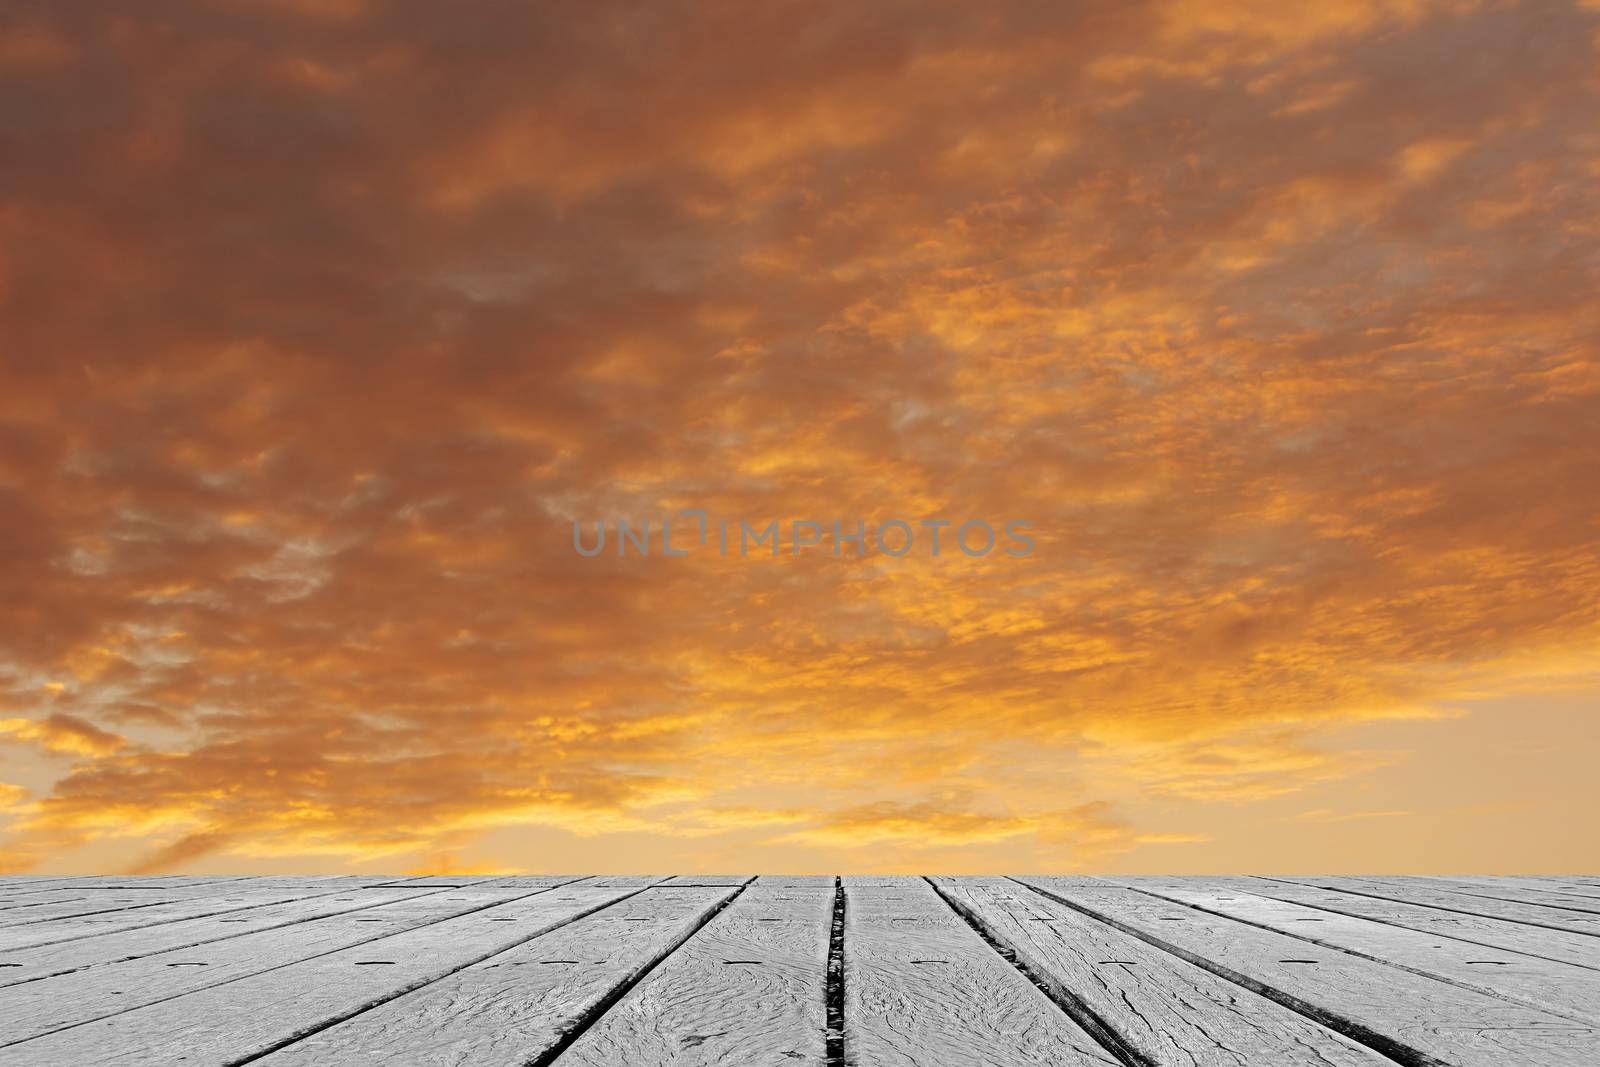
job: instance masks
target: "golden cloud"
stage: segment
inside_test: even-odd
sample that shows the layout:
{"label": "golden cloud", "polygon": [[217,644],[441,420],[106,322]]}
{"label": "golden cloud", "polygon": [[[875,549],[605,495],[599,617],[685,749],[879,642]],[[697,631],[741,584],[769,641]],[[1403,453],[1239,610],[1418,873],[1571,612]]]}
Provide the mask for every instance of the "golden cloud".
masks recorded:
{"label": "golden cloud", "polygon": [[[30,783],[6,865],[51,864],[81,845],[133,847],[135,870],[181,869],[211,858],[526,867],[469,851],[503,832],[671,837],[691,865],[737,844],[804,863],[867,845],[947,859],[1025,855],[1068,865],[1206,837],[1187,823],[1138,824],[1128,802],[1259,805],[1403,759],[1333,743],[1347,725],[1407,716],[1448,731],[1452,703],[1476,695],[1588,685],[1600,625],[1598,512],[1600,394],[1593,211],[1599,167],[1593,5],[1345,2],[1301,13],[1271,3],[1014,5],[581,5],[554,17],[525,5],[169,4],[138,18],[26,0],[0,54],[13,148],[0,211],[0,688],[7,778]],[[868,555],[577,557],[571,520],[660,520],[685,507],[745,520],[1028,519],[1039,543],[1027,559]]]}

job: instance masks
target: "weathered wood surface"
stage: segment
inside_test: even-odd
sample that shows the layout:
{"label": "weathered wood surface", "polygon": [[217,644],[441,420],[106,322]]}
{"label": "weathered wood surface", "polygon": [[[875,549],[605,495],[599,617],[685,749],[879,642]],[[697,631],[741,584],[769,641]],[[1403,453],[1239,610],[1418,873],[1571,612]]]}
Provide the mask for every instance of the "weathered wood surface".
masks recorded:
{"label": "weathered wood surface", "polygon": [[895,1067],[943,1064],[1009,1064],[1116,1065],[1117,1059],[970,928],[924,881],[897,885],[851,884],[845,890],[843,993],[848,1045],[858,1063]]}
{"label": "weathered wood surface", "polygon": [[695,933],[741,890],[737,886],[597,890],[627,896],[583,920],[455,970],[410,995],[389,1001],[285,1047],[260,1061],[273,1067],[344,1067],[370,1063],[370,1049],[405,1049],[416,1061],[456,1067],[521,1067],[552,1051],[596,1010],[618,996]]}
{"label": "weathered wood surface", "polygon": [[[1491,948],[1496,948],[1600,971],[1600,938],[1581,934],[1391,900],[1354,895],[1279,879],[1278,878],[1206,878],[1204,885],[1298,904],[1338,914],[1347,915]],[[1150,884],[1182,887],[1171,879],[1161,879]],[[1115,879],[1125,885],[1132,880]]]}
{"label": "weathered wood surface", "polygon": [[1600,1032],[1591,1026],[1386,964],[1157,898],[1132,889],[1103,883],[1085,885],[1081,879],[1024,878],[1062,902],[1279,1002],[1404,1063],[1441,1063],[1472,1067],[1560,1065],[1600,1062]]}
{"label": "weathered wood surface", "polygon": [[1449,939],[1310,908],[1299,904],[1204,887],[1184,888],[1142,888],[1143,892],[1212,914],[1236,920],[1358,957],[1390,964],[1414,973],[1483,992],[1576,1021],[1600,1026],[1600,973],[1508,952],[1454,942]]}
{"label": "weathered wood surface", "polygon": [[1429,879],[1330,877],[1294,877],[1288,881],[1376,899],[1404,901],[1442,910],[1501,919],[1533,926],[1564,930],[1600,938],[1600,916],[1534,903],[1515,901],[1453,890]]}
{"label": "weathered wood surface", "polygon": [[1056,1065],[1336,1067],[1600,1065],[1600,877],[1006,877],[665,875],[649,876],[477,875],[418,877],[8,877],[0,881],[0,1067],[124,1065],[347,1067],[385,1064],[555,1067],[846,1067],[1052,1067]]}
{"label": "weathered wood surface", "polygon": [[[457,890],[433,890],[426,895],[283,928],[79,970],[0,989],[0,1034],[19,1040],[170,999],[188,993],[390,937],[399,932],[424,928],[446,919],[495,907],[548,890],[470,888]],[[369,892],[394,893],[388,889]]]}
{"label": "weathered wood surface", "polygon": [[826,968],[835,891],[830,887],[750,887],[609,1009],[562,1054],[559,1063],[595,1067],[632,1063],[738,1067],[757,1064],[818,1063],[825,1062]]}
{"label": "weathered wood surface", "polygon": [[935,879],[948,900],[1058,992],[1058,998],[1068,998],[1152,1064],[1184,1064],[1203,1062],[1297,1065],[1381,1065],[1393,1062],[1278,1004],[1019,885],[1003,886],[963,886],[960,879]]}

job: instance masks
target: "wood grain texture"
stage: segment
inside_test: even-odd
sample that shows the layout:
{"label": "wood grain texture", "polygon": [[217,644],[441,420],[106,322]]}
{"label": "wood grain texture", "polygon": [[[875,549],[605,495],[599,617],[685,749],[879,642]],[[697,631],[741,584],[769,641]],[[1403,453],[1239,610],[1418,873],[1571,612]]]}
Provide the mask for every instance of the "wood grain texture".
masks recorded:
{"label": "wood grain texture", "polygon": [[443,888],[414,890],[394,889],[350,889],[335,895],[301,899],[76,940],[53,945],[7,951],[0,956],[0,988],[86,968],[201,945],[424,896],[456,892]]}
{"label": "wood grain texture", "polygon": [[1600,973],[1534,957],[1474,946],[1364,919],[1330,913],[1299,904],[1202,886],[1173,888],[1143,888],[1142,892],[1299,938],[1310,943],[1402,967],[1409,971],[1474,989],[1576,1021],[1600,1026]]}
{"label": "wood grain texture", "polygon": [[[260,1053],[361,1012],[414,988],[440,982],[460,969],[518,945],[587,912],[627,896],[631,890],[579,889],[536,893],[420,927],[403,929],[381,938],[224,983],[0,1049],[0,1064],[34,1067],[88,1067],[92,1065],[182,1064],[186,1067],[220,1067]],[[374,1063],[369,1055],[349,1062]]]}
{"label": "wood grain texture", "polygon": [[95,967],[0,988],[0,1033],[11,1043],[122,1012],[343,949],[376,942],[400,933],[547,891],[471,887],[459,890],[437,889],[412,899],[259,933]]}
{"label": "wood grain texture", "polygon": [[1049,878],[1021,878],[1068,903],[1212,971],[1287,1005],[1363,1042],[1402,1058],[1468,1067],[1563,1067],[1600,1061],[1600,1034],[1594,1027],[1400,969],[1175,904],[1126,888],[1107,885],[1088,886]]}
{"label": "wood grain texture", "polygon": [[847,1053],[854,1063],[876,1067],[1010,1067],[1022,1064],[1116,1064],[1120,1062],[969,928],[924,880],[888,885],[846,883],[844,986]]}
{"label": "wood grain texture", "polygon": [[1016,885],[966,885],[962,879],[939,878],[934,880],[957,907],[969,909],[995,940],[1009,949],[1033,971],[1058,987],[1060,995],[1075,998],[1151,1064],[1191,1067],[1240,1067],[1251,1064],[1367,1067],[1392,1066],[1392,1061],[1294,1012],[1087,916]]}
{"label": "wood grain texture", "polygon": [[789,1067],[793,1064],[822,1064],[824,1055],[826,968],[834,887],[782,887],[759,883],[745,891],[610,1009],[559,1058],[560,1067],[609,1067],[624,1063],[662,1064],[677,1067]]}
{"label": "wood grain texture", "polygon": [[1486,886],[1492,888],[1507,886],[1534,889],[1592,900],[1600,899],[1600,886],[1583,882],[1579,880],[1549,877],[1495,876],[1450,876],[1448,880],[1464,886]]}
{"label": "wood grain texture", "polygon": [[59,920],[79,918],[88,919],[104,919],[112,916],[140,918],[151,908],[164,909],[153,914],[163,915],[178,905],[193,903],[203,908],[208,902],[227,901],[256,901],[275,902],[338,892],[332,887],[290,888],[233,883],[214,886],[177,888],[154,894],[135,890],[102,892],[81,896],[54,898],[48,902],[37,902],[0,913],[0,939],[16,928],[50,922],[53,930],[61,927]]}
{"label": "wood grain texture", "polygon": [[0,928],[0,953],[25,948],[51,945],[129,930],[157,926],[204,916],[226,915],[284,901],[338,895],[336,890],[282,890],[245,888],[232,890],[225,895],[181,896],[159,902],[99,912],[78,913]]}
{"label": "wood grain texture", "polygon": [[1443,889],[1422,879],[1296,876],[1285,880],[1351,894],[1407,902],[1533,926],[1569,931],[1600,939],[1600,917],[1539,905]]}
{"label": "wood grain texture", "polygon": [[1509,879],[1483,879],[1472,881],[1454,878],[1428,877],[1416,880],[1426,885],[1459,894],[1538,905],[1544,907],[1584,913],[1588,915],[1600,916],[1600,899],[1554,889],[1523,884]]}
{"label": "wood grain texture", "polygon": [[[1600,939],[1573,933],[1398,901],[1347,894],[1272,878],[1206,879],[1204,883],[1341,914],[1350,915],[1491,948],[1497,948],[1600,971]],[[1162,883],[1173,884],[1171,879],[1161,879]]]}
{"label": "wood grain texture", "polygon": [[739,892],[739,887],[686,887],[609,890],[632,896],[586,918],[463,969],[288,1046],[259,1061],[267,1067],[351,1067],[373,1063],[371,1049],[405,1049],[412,1063],[466,1067],[518,1067],[535,1061],[583,1023],[587,1016],[683,943],[723,905]]}
{"label": "wood grain texture", "polygon": [[1595,877],[1019,877],[626,875],[17,878],[0,886],[0,1067],[233,1067],[247,1063],[281,1067],[712,1067],[1057,1067],[1241,1067],[1597,1067],[1600,1063],[1600,914],[1588,912]]}

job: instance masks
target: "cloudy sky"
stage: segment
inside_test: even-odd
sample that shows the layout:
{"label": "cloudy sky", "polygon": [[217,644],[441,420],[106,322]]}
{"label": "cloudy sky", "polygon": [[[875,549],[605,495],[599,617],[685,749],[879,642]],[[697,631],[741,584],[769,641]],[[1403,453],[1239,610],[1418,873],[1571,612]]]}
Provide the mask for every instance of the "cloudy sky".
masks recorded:
{"label": "cloudy sky", "polygon": [[[18,871],[1594,870],[1600,697],[1600,5],[1593,0],[1209,0],[542,3],[501,0],[149,0],[138,5],[12,0],[0,35],[0,869]],[[738,520],[1028,519],[1032,556],[907,553],[578,557],[572,519],[658,520],[689,507]]]}

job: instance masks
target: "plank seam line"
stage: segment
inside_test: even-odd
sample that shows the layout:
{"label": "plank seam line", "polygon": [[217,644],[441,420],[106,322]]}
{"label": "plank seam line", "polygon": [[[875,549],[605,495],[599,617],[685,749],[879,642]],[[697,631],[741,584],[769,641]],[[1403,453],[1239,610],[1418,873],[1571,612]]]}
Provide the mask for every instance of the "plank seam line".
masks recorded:
{"label": "plank seam line", "polygon": [[133,891],[148,892],[161,892],[212,887],[218,892],[239,887],[233,884],[251,880],[254,876],[241,875],[181,885],[161,886],[97,885],[77,885],[83,879],[62,879],[62,884],[25,890],[22,895],[45,897],[37,903],[54,903],[93,899],[89,897],[70,897],[55,900],[49,899],[49,895],[65,892],[88,893]]}
{"label": "plank seam line", "polygon": [[[136,930],[147,930],[162,926],[194,919],[209,918],[297,900],[313,900],[350,891],[334,889],[305,896],[292,896],[282,900],[261,902],[235,908],[225,908],[215,911],[179,916],[115,930],[89,932],[44,942],[6,947],[8,951],[20,951],[54,946],[99,937],[104,937]],[[41,926],[52,920],[40,920],[16,926]],[[79,915],[56,917],[60,919],[83,917]],[[1,934],[12,927],[0,929]],[[154,905],[139,905],[138,907],[148,907]]]}
{"label": "plank seam line", "polygon": [[[56,901],[46,900],[23,904],[9,903],[0,908],[0,913],[22,910],[28,908],[46,906],[57,903],[71,903],[84,898],[69,897],[64,901]],[[4,919],[4,915],[0,915],[0,920]],[[11,925],[21,925],[19,924],[7,924]]]}
{"label": "plank seam line", "polygon": [[[28,919],[11,922],[0,919],[0,928],[8,930],[94,915],[109,915],[179,902],[171,899],[159,899],[151,901],[112,908],[93,908],[89,910],[37,919]],[[208,892],[192,899],[205,900],[213,895],[213,891]],[[81,898],[71,898],[65,903],[70,903]],[[59,903],[55,901],[45,901],[40,904]],[[229,891],[226,888],[215,892]]]}
{"label": "plank seam line", "polygon": [[1503,878],[1496,876],[1430,876],[1420,876],[1430,882],[1443,882],[1465,887],[1469,890],[1513,889],[1534,892],[1546,892],[1583,901],[1591,905],[1600,905],[1600,896],[1593,892],[1569,891],[1579,887],[1558,883],[1550,883],[1535,885],[1522,885],[1512,878]]}
{"label": "plank seam line", "polygon": [[1561,911],[1571,911],[1587,915],[1600,915],[1600,907],[1592,908],[1583,908],[1561,904],[1553,904],[1501,896],[1486,892],[1474,892],[1469,889],[1456,888],[1441,885],[1436,887],[1437,891],[1484,899],[1490,899],[1532,907]]}
{"label": "plank seam line", "polygon": [[829,944],[825,967],[825,1067],[852,1067],[847,1055],[846,1044],[844,950],[847,899],[841,876],[834,876],[835,896],[831,914]]}
{"label": "plank seam line", "polygon": [[1520,998],[1488,986],[1474,984],[1310,936],[1279,929],[1257,921],[1240,917],[1134,886],[1122,886],[1131,891],[1223,920],[1237,923],[1318,946],[1325,949],[1393,968],[1446,985],[1471,991],[1522,1007],[1552,1015],[1588,1026],[1600,1025],[1600,1020],[1585,1018],[1551,1006]]}
{"label": "plank seam line", "polygon": [[[453,974],[458,974],[467,969],[510,951],[548,934],[553,933],[564,926],[570,926],[583,918],[588,918],[596,912],[602,912],[610,907],[615,907],[623,901],[629,901],[639,894],[661,886],[661,881],[654,881],[647,886],[640,886],[631,893],[625,893],[615,899],[595,906],[559,921],[536,931],[521,939],[491,952],[486,952],[473,960],[469,960],[442,973],[399,989],[392,991],[359,1006],[352,1011],[348,1011],[330,1019],[326,1019],[291,1035],[264,1048],[240,1059],[231,1059],[225,1062],[221,1067],[240,1067],[244,1064],[252,1064],[260,1059],[296,1043],[323,1031],[366,1013],[387,1004],[391,1000],[397,1000],[407,995],[428,987],[436,982],[441,982]],[[561,886],[548,886],[525,896],[511,897],[516,901],[524,901],[530,896],[539,896],[539,893],[549,893],[550,889],[557,889]],[[474,909],[475,912],[484,909]]]}
{"label": "plank seam line", "polygon": [[1573,929],[1532,920],[1493,915],[1483,912],[1451,907],[1440,904],[1418,904],[1397,898],[1350,888],[1327,886],[1271,876],[1257,876],[1272,881],[1279,881],[1287,884],[1327,890],[1393,903],[1407,903],[1440,911],[1486,918],[1583,936],[1600,937],[1600,930],[1590,931]]}
{"label": "plank seam line", "polygon": [[[136,1005],[90,1019],[82,1020],[13,1041],[0,1042],[0,1048],[11,1047],[58,1033],[213,989],[346,950],[410,932],[507,903],[523,900],[552,890],[559,887],[546,887],[515,897],[489,902],[477,907],[455,912],[415,926],[379,934],[374,937],[246,974],[238,975],[143,1004]],[[448,888],[439,892],[450,892]]]}
{"label": "plank seam line", "polygon": [[[212,944],[327,919],[351,915],[377,908],[418,900],[426,897],[454,891],[446,888],[430,889],[426,892],[418,892],[408,896],[377,901],[354,908],[320,915],[311,915],[249,930],[232,932],[175,946],[102,960],[94,961],[60,970],[10,981],[0,981],[0,989],[7,988],[105,966],[123,963]],[[108,937],[148,930],[154,927],[135,927],[127,930],[110,932],[96,936]],[[318,896],[260,905],[266,907],[322,899]],[[215,918],[215,915],[194,916],[195,920]],[[16,951],[32,951],[28,948]]]}
{"label": "plank seam line", "polygon": [[1304,1000],[1121,921],[1037,886],[1012,878],[1018,884],[1045,898],[1113,928],[1287,1008],[1405,1067],[1452,1067],[1446,1062],[1371,1029],[1362,1024]]}
{"label": "plank seam line", "polygon": [[[1288,903],[1341,916],[1377,923],[1419,934],[1446,939],[1559,964],[1594,971],[1600,971],[1600,966],[1559,959],[1523,949],[1514,949],[1440,930],[1422,929],[1389,919],[1339,909],[1330,905],[1294,900],[1286,900],[1253,890],[1242,890],[1248,894],[1279,903]],[[1427,907],[1422,905],[1408,905],[1414,907]],[[1402,904],[1406,902],[1396,901],[1392,903]]]}
{"label": "plank seam line", "polygon": [[1013,945],[1001,938],[977,912],[949,895],[929,877],[923,876],[938,897],[998,955],[1016,970],[1113,1057],[1128,1067],[1156,1067],[1156,1063],[1140,1051],[1084,1001],[1054,978],[1037,970],[1027,963]]}
{"label": "plank seam line", "polygon": [[[657,967],[709,924],[738,898],[756,878],[752,877],[739,886],[702,916],[698,922],[659,952],[642,968],[618,981],[600,998],[579,1014],[568,1027],[560,1032],[555,1042],[534,1058],[524,1062],[524,1067],[548,1067],[602,1018],[613,1007]],[[238,1067],[234,1063],[226,1067]]]}

